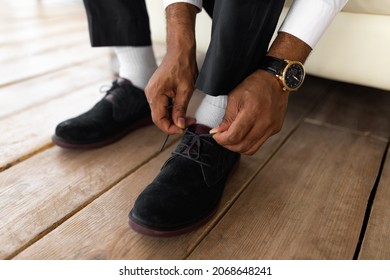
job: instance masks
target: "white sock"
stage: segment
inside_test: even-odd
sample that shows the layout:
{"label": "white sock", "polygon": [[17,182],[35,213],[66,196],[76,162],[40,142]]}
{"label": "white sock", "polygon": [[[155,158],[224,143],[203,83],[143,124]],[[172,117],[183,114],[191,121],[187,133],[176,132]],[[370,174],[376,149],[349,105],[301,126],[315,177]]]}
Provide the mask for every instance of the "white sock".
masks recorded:
{"label": "white sock", "polygon": [[123,47],[114,47],[118,59],[119,65],[119,76],[123,78],[127,79],[133,83],[137,87],[144,89],[155,70],[156,70],[157,66],[152,46],[132,47],[134,46],[127,46]]}
{"label": "white sock", "polygon": [[197,123],[205,125],[211,128],[217,127],[221,122],[225,113],[227,102],[227,95],[223,95],[217,96],[206,95],[203,99],[195,114],[195,116]]}

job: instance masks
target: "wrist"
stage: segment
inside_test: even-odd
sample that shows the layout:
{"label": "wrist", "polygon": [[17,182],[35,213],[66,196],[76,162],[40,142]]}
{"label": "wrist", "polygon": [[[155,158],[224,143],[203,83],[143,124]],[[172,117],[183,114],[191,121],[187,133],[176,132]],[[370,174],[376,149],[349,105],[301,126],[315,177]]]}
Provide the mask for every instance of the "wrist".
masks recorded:
{"label": "wrist", "polygon": [[195,24],[197,9],[194,5],[185,3],[174,3],[176,4],[169,5],[166,10],[167,26],[167,47],[168,51],[172,49],[174,50],[189,51],[194,51],[196,47],[195,32]]}
{"label": "wrist", "polygon": [[302,86],[305,76],[305,71],[304,67],[302,63],[298,61],[293,61],[282,59],[276,57],[270,56],[265,56],[259,68],[266,71],[271,74],[278,80],[282,90],[288,92],[292,91],[296,91]]}
{"label": "wrist", "polygon": [[288,33],[283,32],[279,32],[276,38],[272,44],[267,54],[267,56],[277,57],[276,58],[289,60],[294,61],[298,61],[303,64],[306,60],[312,50],[310,46],[303,41],[292,35]]}
{"label": "wrist", "polygon": [[311,47],[303,41],[296,37],[288,33],[283,32],[279,32],[276,38],[272,44],[266,56],[261,63],[260,68],[273,74],[279,82],[282,89],[284,92],[297,91],[302,86],[305,76],[305,70],[303,64],[305,62],[311,51]]}

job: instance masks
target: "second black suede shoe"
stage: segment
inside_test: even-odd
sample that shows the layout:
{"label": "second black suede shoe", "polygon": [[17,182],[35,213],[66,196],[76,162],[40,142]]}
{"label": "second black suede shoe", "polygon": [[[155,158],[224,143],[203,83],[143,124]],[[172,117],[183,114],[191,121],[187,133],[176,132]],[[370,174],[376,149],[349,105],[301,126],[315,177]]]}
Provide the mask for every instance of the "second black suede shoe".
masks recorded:
{"label": "second black suede shoe", "polygon": [[198,124],[190,126],[187,130],[181,142],[164,165],[156,178],[139,196],[136,200],[134,206],[129,215],[129,224],[136,231],[147,235],[165,237],[178,235],[193,230],[208,221],[216,211],[222,196],[226,181],[233,168],[238,161],[240,155],[224,148],[217,143],[208,132],[210,128]]}
{"label": "second black suede shoe", "polygon": [[104,98],[96,104],[93,108],[77,117],[62,122],[56,127],[55,134],[52,138],[53,142],[57,145],[65,148],[76,149],[84,149],[95,148],[107,145],[116,141],[131,131],[140,127],[152,124],[150,113],[150,108],[145,96],[144,91],[132,85],[131,81],[121,78],[113,82],[112,86],[107,92]]}

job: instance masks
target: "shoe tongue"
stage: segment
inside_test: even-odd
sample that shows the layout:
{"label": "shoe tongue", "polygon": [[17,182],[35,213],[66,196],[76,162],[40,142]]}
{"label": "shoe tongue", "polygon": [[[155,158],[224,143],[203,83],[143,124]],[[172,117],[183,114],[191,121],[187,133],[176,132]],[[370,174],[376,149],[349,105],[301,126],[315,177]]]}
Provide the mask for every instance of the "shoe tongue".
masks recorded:
{"label": "shoe tongue", "polygon": [[[192,132],[193,134],[185,134],[187,135],[184,146],[179,145],[178,148],[177,152],[189,158],[196,159],[198,159],[201,151],[200,137],[199,135],[205,134],[209,134],[209,132],[211,128],[207,126],[200,124],[194,124],[190,126],[189,126],[187,130],[188,131]],[[196,133],[197,136],[192,135]]]}
{"label": "shoe tongue", "polygon": [[129,80],[122,78],[118,78],[114,83],[112,88],[108,92],[108,94],[103,98],[107,101],[112,105],[112,115],[115,121],[123,121],[128,118],[129,114],[131,114],[131,110],[128,109],[135,104],[132,104],[132,99],[126,90],[121,90],[121,86],[128,86],[133,84]]}
{"label": "shoe tongue", "polygon": [[209,134],[209,132],[211,129],[210,127],[200,124],[195,124],[190,126],[189,125],[188,130],[198,135],[201,134]]}
{"label": "shoe tongue", "polygon": [[132,85],[132,83],[128,80],[124,78],[119,77],[116,82],[117,82],[117,83],[119,86],[124,85]]}

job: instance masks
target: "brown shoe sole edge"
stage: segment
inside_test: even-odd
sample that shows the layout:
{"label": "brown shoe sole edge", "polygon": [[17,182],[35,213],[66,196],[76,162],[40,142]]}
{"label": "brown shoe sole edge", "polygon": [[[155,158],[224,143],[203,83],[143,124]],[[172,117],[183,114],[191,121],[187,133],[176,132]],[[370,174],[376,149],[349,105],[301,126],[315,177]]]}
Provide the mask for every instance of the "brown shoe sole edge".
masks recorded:
{"label": "brown shoe sole edge", "polygon": [[199,228],[205,224],[214,216],[218,209],[219,203],[215,208],[214,208],[205,216],[196,222],[184,227],[172,229],[172,230],[167,229],[155,228],[150,227],[141,225],[134,221],[130,215],[128,222],[129,226],[136,232],[146,235],[154,237],[172,237],[184,234],[195,230]]}
{"label": "brown shoe sole edge", "polygon": [[86,150],[90,149],[99,148],[113,143],[119,140],[125,136],[129,133],[137,129],[150,125],[154,124],[153,123],[151,118],[145,118],[131,125],[121,132],[108,139],[93,143],[87,143],[83,144],[79,143],[72,143],[68,142],[62,138],[55,135],[52,136],[52,142],[56,145],[62,148],[69,149],[73,149]]}

